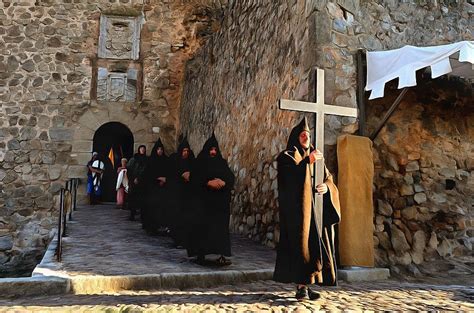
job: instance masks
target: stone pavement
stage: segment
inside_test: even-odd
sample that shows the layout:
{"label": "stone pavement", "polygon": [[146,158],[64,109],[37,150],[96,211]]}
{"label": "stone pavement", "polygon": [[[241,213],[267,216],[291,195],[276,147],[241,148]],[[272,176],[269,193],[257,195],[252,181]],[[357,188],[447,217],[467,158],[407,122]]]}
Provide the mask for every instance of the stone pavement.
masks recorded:
{"label": "stone pavement", "polygon": [[[208,272],[217,270],[215,268],[203,267],[193,263],[187,258],[186,250],[173,248],[171,238],[162,236],[147,236],[138,221],[128,221],[129,211],[115,209],[114,205],[80,206],[73,216],[73,220],[68,223],[68,237],[64,238],[62,263],[57,264],[57,272],[71,276],[80,275],[138,275],[172,273]],[[275,251],[250,240],[237,236],[232,236],[232,265],[218,268],[219,271],[247,271],[267,269],[273,270],[275,257]]]}
{"label": "stone pavement", "polygon": [[250,311],[283,312],[295,311],[300,312],[307,312],[319,310],[332,311],[350,310],[355,311],[369,310],[374,311],[390,310],[399,311],[417,310],[442,311],[448,310],[457,311],[474,311],[474,288],[470,286],[417,284],[389,280],[384,282],[357,283],[353,284],[342,282],[339,287],[320,289],[322,298],[317,301],[307,301],[298,302],[293,298],[295,286],[276,283],[272,281],[261,281],[244,284],[203,289],[193,288],[186,290],[132,291],[122,291],[118,293],[108,293],[93,295],[69,295],[37,297],[25,299],[7,300],[0,300],[0,312],[96,312],[100,311],[113,312],[166,312],[181,311],[194,312],[199,311],[214,312],[235,311],[239,312]]}
{"label": "stone pavement", "polygon": [[[282,284],[267,280],[251,282],[229,281],[217,287],[188,287],[174,288],[163,286],[155,288],[137,288],[113,291],[99,288],[92,289],[91,294],[68,294],[10,298],[0,298],[0,312],[142,312],[205,311],[210,312],[233,311],[257,311],[280,312],[294,311],[307,312],[321,310],[329,311],[346,310],[394,310],[398,311],[417,310],[441,310],[474,311],[474,278],[469,267],[472,257],[456,267],[444,267],[438,275],[423,276],[417,275],[416,280],[403,276],[398,279],[393,278],[385,281],[352,283],[340,282],[339,287],[319,288],[322,298],[317,301],[307,301],[298,302],[293,298],[295,285]],[[73,278],[84,275],[114,277],[122,275],[153,275],[159,274],[193,275],[197,273],[212,275],[216,269],[198,266],[188,260],[185,251],[172,248],[170,239],[165,237],[150,237],[145,235],[139,223],[127,221],[128,211],[114,210],[113,206],[103,205],[94,207],[82,207],[75,213],[73,222],[69,223],[69,237],[65,240],[63,262],[55,265],[55,271]],[[233,265],[217,269],[228,273],[262,270],[273,270],[275,256],[274,251],[244,238],[236,236],[232,238],[233,250]]]}

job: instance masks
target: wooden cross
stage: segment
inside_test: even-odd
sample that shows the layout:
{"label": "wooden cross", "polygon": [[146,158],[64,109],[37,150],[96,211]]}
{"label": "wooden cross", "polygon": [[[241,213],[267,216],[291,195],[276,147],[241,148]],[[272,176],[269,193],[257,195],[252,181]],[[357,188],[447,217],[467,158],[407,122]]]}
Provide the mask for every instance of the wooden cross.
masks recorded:
{"label": "wooden cross", "polygon": [[[316,143],[315,147],[324,154],[324,116],[327,114],[342,116],[357,117],[357,109],[353,108],[324,104],[324,70],[317,68],[316,79],[316,103],[308,102],[287,100],[281,99],[279,102],[280,109],[315,113],[316,114],[314,132]],[[323,196],[317,193],[315,187],[323,182],[324,178],[324,160],[317,160],[315,163],[316,168],[313,175],[314,197],[315,219],[320,239],[322,235],[323,205]]]}

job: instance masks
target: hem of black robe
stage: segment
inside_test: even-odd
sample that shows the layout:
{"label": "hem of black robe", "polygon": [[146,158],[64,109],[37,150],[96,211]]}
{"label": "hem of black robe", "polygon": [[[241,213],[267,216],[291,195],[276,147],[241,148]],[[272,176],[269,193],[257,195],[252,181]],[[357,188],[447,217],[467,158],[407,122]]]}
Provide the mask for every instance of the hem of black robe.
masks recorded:
{"label": "hem of black robe", "polygon": [[[304,279],[300,280],[301,279],[295,279],[287,277],[281,277],[280,274],[275,274],[275,271],[271,280],[282,283],[289,283],[305,285],[309,285],[328,286],[337,286],[337,279],[332,283],[324,282],[324,281],[320,283],[314,280],[317,278],[315,276],[313,280],[310,276],[308,279]],[[337,278],[337,273],[336,276]]]}
{"label": "hem of black robe", "polygon": [[221,255],[226,257],[230,257],[232,256],[231,252],[225,252],[223,253],[220,251],[206,250],[208,251],[197,251],[187,252],[188,256],[189,257],[193,257],[211,255],[209,254],[217,255]]}
{"label": "hem of black robe", "polygon": [[338,286],[337,281],[336,282],[332,284],[326,283],[320,283],[314,282],[316,283],[304,282],[300,282],[302,281],[297,282],[296,280],[288,279],[281,279],[273,277],[272,276],[272,280],[276,282],[288,284],[292,283],[298,285],[306,285],[313,286],[315,285],[323,287],[333,287]]}

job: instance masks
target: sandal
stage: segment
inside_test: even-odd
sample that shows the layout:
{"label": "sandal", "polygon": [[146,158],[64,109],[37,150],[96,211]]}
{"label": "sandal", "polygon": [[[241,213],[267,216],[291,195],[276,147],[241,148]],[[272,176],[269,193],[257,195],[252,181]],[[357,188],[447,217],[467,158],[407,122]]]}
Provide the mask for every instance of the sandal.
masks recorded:
{"label": "sandal", "polygon": [[310,300],[316,300],[320,298],[320,293],[317,292],[312,290],[309,287],[307,290],[308,296]]}
{"label": "sandal", "polygon": [[221,266],[227,266],[232,264],[232,262],[224,257],[225,256],[222,256],[215,261],[216,265]]}
{"label": "sandal", "polygon": [[296,295],[295,293],[295,298],[299,301],[303,300],[308,294],[307,290],[308,290],[306,286],[303,287],[297,288]]}

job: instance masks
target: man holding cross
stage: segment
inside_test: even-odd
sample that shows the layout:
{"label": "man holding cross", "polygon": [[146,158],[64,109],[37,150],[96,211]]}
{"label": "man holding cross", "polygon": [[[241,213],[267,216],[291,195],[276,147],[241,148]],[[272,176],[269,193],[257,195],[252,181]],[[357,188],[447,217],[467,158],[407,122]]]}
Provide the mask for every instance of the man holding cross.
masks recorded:
{"label": "man holding cross", "polygon": [[[307,284],[336,285],[337,281],[334,245],[334,234],[333,225],[340,221],[340,213],[338,192],[331,175],[324,165],[324,180],[313,189],[313,177],[316,161],[324,159],[322,153],[312,147],[310,139],[310,129],[305,117],[291,132],[286,150],[282,151],[277,159],[278,165],[278,179],[280,230],[280,239],[277,251],[277,257],[273,280],[281,282],[297,284],[296,299],[301,300],[307,296],[312,300],[317,300],[320,294],[308,288]],[[318,223],[314,200],[314,192],[323,195],[322,223]]]}
{"label": "man holding cross", "polygon": [[323,158],[324,140],[324,118],[327,114],[342,116],[357,117],[357,109],[353,108],[324,104],[324,71],[316,68],[315,75],[316,84],[315,93],[315,103],[280,99],[280,109],[315,113],[315,123],[314,134],[317,150],[311,146],[310,131],[306,118],[292,130],[286,150],[281,153],[278,158],[278,182],[280,218],[280,238],[274,275],[274,280],[287,283],[292,282],[297,284],[296,298],[300,300],[307,296],[312,300],[319,299],[319,294],[307,288],[306,284],[337,285],[337,279],[334,243],[334,225],[340,221],[340,208],[338,192],[331,175],[325,166]]}

